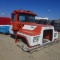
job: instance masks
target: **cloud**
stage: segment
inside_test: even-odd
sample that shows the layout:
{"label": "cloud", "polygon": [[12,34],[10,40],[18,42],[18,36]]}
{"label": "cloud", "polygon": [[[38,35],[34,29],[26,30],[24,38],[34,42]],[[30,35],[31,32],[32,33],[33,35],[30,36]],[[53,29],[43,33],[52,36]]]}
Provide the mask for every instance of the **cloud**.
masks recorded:
{"label": "cloud", "polygon": [[50,11],[52,10],[48,10],[48,12]]}
{"label": "cloud", "polygon": [[4,15],[6,13],[1,13],[1,15]]}

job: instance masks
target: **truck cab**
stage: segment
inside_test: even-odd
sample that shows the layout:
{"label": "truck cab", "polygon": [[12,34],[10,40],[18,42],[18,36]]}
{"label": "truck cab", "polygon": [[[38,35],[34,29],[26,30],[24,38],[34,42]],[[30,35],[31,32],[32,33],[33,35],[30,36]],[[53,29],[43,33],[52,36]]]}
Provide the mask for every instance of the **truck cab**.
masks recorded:
{"label": "truck cab", "polygon": [[11,21],[12,19],[11,24],[9,31],[10,29],[10,33],[15,35],[15,43],[17,43],[17,45],[21,47],[24,51],[29,51],[33,49],[33,50],[41,46],[44,46],[53,42],[58,41],[58,32],[55,31],[53,26],[49,25],[36,24],[35,21],[35,16],[38,16],[36,14],[30,11],[22,10],[14,10],[11,15]]}
{"label": "truck cab", "polygon": [[[24,24],[32,24],[32,23],[35,23],[35,16],[37,16],[36,14],[30,11],[27,11],[27,10],[15,10],[11,13],[11,25],[9,30],[10,30],[10,34],[12,34],[13,36],[14,32],[12,31],[13,29],[12,29],[13,26],[12,26],[13,23],[17,23],[15,24],[16,25],[15,28],[19,28],[19,27],[21,28],[22,26],[24,26]],[[17,24],[17,25],[16,24]]]}

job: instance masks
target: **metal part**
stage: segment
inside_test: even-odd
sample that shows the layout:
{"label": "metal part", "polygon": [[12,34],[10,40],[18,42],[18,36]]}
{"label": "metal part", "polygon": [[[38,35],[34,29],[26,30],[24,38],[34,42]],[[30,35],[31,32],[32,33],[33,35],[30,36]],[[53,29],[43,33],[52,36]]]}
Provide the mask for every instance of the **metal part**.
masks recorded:
{"label": "metal part", "polygon": [[[14,32],[12,34],[14,33],[16,36],[15,44],[16,42],[18,47],[19,46],[22,50],[32,52],[30,51],[34,51],[41,47],[45,47],[47,45],[51,45],[59,40],[57,40],[58,38],[58,32],[55,31],[53,26],[50,25],[38,24],[35,23],[35,16],[37,15],[29,11],[18,10],[14,10],[12,13],[12,18],[13,16],[12,20],[11,25],[12,23],[11,29],[12,31],[10,32]],[[20,18],[25,17],[22,19]],[[14,19],[13,20],[13,18],[14,18]]]}
{"label": "metal part", "polygon": [[52,41],[41,44],[43,45],[38,45],[31,48],[30,48],[25,44],[22,42],[19,43],[18,41],[17,46],[21,48],[23,51],[32,53],[33,52],[38,50],[39,48],[44,47],[44,49],[47,45],[50,46],[51,45],[59,42],[59,40],[54,40],[56,41]]}

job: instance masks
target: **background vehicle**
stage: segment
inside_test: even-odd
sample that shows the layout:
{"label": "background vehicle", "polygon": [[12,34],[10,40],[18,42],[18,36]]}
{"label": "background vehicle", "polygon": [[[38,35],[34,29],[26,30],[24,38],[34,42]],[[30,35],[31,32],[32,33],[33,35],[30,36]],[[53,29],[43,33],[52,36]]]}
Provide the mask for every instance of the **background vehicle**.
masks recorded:
{"label": "background vehicle", "polygon": [[11,19],[7,17],[0,17],[0,33],[9,34],[9,28]]}

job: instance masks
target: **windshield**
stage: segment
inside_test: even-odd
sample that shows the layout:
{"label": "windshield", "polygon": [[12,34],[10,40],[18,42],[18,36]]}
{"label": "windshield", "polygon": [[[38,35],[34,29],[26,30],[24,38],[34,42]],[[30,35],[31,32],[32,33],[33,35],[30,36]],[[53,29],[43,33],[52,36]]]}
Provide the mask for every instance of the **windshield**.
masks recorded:
{"label": "windshield", "polygon": [[21,22],[35,22],[35,16],[31,15],[21,14],[17,17],[20,19],[17,19]]}

